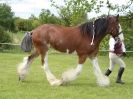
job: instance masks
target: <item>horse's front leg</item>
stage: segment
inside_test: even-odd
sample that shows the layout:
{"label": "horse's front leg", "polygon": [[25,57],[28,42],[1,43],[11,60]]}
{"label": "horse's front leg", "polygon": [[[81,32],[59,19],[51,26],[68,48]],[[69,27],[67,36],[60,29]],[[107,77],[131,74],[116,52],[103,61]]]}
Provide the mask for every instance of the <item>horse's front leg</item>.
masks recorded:
{"label": "horse's front leg", "polygon": [[95,58],[91,58],[91,61],[93,65],[94,71],[94,73],[97,78],[97,83],[101,86],[108,86],[110,82],[108,78],[102,74],[101,70],[99,66],[97,57],[93,57]]}

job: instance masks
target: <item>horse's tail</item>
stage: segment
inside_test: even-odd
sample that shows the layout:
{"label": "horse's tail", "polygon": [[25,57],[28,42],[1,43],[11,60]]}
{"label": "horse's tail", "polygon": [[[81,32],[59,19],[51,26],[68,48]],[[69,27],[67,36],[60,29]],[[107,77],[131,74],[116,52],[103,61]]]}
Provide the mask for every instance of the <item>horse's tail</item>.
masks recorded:
{"label": "horse's tail", "polygon": [[32,32],[28,32],[26,33],[25,34],[25,35],[21,43],[21,49],[25,52],[31,52],[32,48]]}

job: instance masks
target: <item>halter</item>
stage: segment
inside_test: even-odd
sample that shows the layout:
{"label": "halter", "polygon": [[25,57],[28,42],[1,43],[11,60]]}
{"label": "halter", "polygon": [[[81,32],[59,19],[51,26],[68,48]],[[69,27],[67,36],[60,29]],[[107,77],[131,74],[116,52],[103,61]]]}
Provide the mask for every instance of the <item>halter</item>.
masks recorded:
{"label": "halter", "polygon": [[118,36],[123,33],[122,31],[118,33]]}
{"label": "halter", "polygon": [[120,34],[124,33],[122,31],[118,33],[118,34],[112,37],[117,38]]}
{"label": "halter", "polygon": [[122,30],[120,23],[119,25],[119,33],[118,34],[113,37],[115,38],[119,36],[119,35],[123,33]]}

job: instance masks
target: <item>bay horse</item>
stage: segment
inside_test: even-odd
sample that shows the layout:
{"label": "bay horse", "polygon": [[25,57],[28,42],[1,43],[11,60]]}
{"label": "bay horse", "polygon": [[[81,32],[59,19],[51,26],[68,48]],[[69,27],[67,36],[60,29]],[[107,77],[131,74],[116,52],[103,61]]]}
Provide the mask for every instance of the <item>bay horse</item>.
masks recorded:
{"label": "bay horse", "polygon": [[[46,74],[46,77],[50,85],[57,86],[61,85],[76,79],[79,74],[80,74],[82,70],[82,66],[88,57],[90,59],[94,68],[94,73],[97,79],[97,83],[101,86],[108,86],[110,82],[108,78],[103,74],[99,66],[97,56],[99,49],[100,42],[101,42],[104,37],[108,34],[112,35],[115,39],[119,34],[119,15],[115,16],[109,16],[102,18],[102,17],[91,22],[87,22],[77,26],[67,27],[58,25],[50,24],[45,24],[38,27],[33,30],[24,37],[28,39],[24,42],[22,49],[23,47],[30,50],[32,49],[28,47],[33,44],[35,49],[31,55],[27,57],[24,58],[22,63],[19,65],[17,70],[19,76],[19,80],[23,81],[25,78],[28,71],[29,66],[36,57],[41,56],[41,60],[43,68]],[[49,68],[48,63],[48,51],[49,47],[51,47],[61,52],[65,52],[70,54],[76,51],[76,52],[78,56],[78,63],[76,68],[67,71],[62,74],[62,78],[61,79],[57,79],[54,75]]]}

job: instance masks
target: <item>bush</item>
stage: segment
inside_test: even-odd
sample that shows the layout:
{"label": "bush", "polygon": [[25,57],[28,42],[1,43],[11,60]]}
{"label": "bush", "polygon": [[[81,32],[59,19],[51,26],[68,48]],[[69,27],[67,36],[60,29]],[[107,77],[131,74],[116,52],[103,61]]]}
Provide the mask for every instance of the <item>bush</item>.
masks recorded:
{"label": "bush", "polygon": [[[1,26],[0,27],[0,43],[9,43],[10,42],[11,44],[12,40],[8,33],[7,34]],[[11,48],[7,45],[0,44],[0,50],[7,49]]]}
{"label": "bush", "polygon": [[0,27],[0,43],[5,43],[12,42],[12,40],[8,33],[7,34],[1,26]]}
{"label": "bush", "polygon": [[125,40],[126,49],[132,51],[133,51],[133,46],[132,48],[133,40],[133,33],[132,35],[133,31],[132,29],[126,29],[128,30],[124,30]]}

